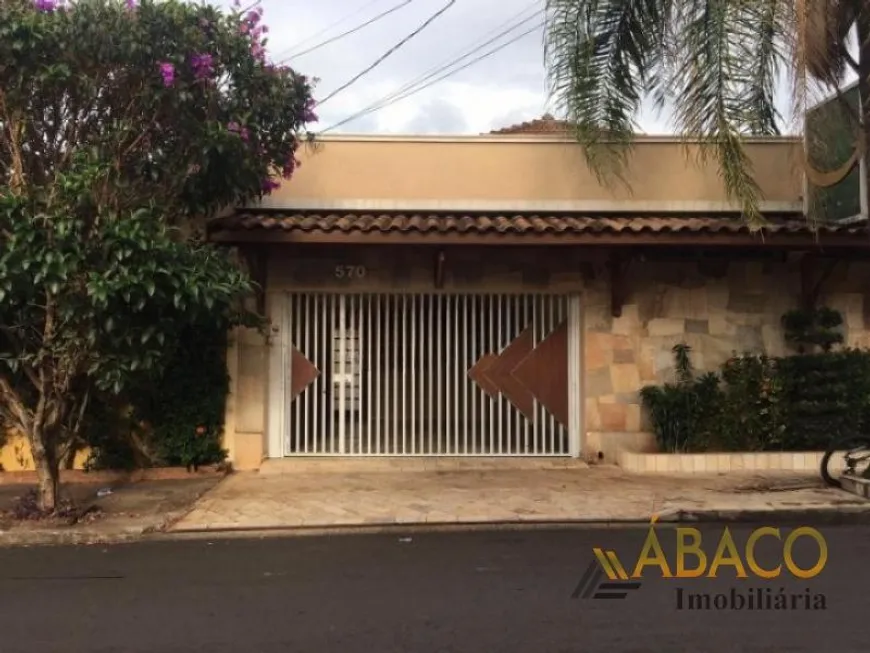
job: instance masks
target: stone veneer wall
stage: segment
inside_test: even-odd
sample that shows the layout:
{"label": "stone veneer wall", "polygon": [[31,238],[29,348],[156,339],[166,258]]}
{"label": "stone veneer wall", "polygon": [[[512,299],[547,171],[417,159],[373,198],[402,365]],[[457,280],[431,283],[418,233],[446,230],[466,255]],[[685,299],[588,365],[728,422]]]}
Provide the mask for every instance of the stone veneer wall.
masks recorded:
{"label": "stone veneer wall", "polygon": [[[732,353],[749,352],[777,355],[788,354],[780,325],[782,314],[798,305],[800,294],[800,266],[796,259],[784,262],[722,261],[701,265],[687,262],[635,262],[626,273],[628,295],[620,318],[611,317],[609,285],[604,277],[588,281],[584,298],[585,432],[635,432],[648,430],[637,393],[643,386],[674,380],[672,347],[682,341],[692,347],[691,357],[696,370],[715,371]],[[840,263],[824,285],[819,304],[842,311],[847,345],[870,347],[870,263]]]}

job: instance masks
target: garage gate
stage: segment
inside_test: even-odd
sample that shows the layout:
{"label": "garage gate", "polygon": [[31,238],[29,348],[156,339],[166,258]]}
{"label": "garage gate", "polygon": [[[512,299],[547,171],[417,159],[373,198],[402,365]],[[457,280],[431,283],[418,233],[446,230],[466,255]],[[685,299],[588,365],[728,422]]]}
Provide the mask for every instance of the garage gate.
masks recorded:
{"label": "garage gate", "polygon": [[569,357],[579,365],[579,353],[570,356],[568,351],[579,347],[569,336],[570,298],[562,295],[340,294],[297,293],[288,297],[287,397],[285,455],[408,456],[563,456],[571,454],[568,429],[571,417]]}

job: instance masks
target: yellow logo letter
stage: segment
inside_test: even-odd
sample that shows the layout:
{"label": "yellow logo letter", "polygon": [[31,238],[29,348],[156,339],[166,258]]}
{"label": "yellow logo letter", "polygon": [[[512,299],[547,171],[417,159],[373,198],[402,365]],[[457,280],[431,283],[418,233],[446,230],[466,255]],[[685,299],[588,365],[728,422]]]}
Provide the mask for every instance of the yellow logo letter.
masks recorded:
{"label": "yellow logo letter", "polygon": [[[746,578],[748,577],[729,529],[726,526],[711,565],[708,577],[715,578],[719,567],[725,565],[734,566],[737,578]],[[726,550],[728,554],[726,558]]]}
{"label": "yellow logo letter", "polygon": [[[792,574],[797,578],[806,579],[815,577],[824,569],[827,559],[828,553],[826,541],[819,531],[810,527],[801,527],[794,530],[787,538],[784,545],[784,560],[787,567]],[[817,562],[812,568],[805,570],[799,568],[795,563],[792,554],[792,550],[794,543],[800,535],[805,535],[815,539],[819,546],[819,557]]]}
{"label": "yellow logo letter", "polygon": [[[702,534],[697,528],[677,528],[677,567],[676,578],[695,578],[703,575],[707,564],[707,557],[705,553],[701,548]],[[692,570],[685,567],[685,557],[690,554],[693,555],[698,559],[698,566]],[[692,543],[687,542],[690,538]]]}
{"label": "yellow logo letter", "polygon": [[[641,578],[643,569],[647,566],[658,566],[661,570],[663,578],[673,578],[672,574],[654,528],[650,527],[647,537],[632,576],[634,578]],[[654,555],[649,555],[651,551]]]}
{"label": "yellow logo letter", "polygon": [[781,572],[781,564],[772,570],[763,569],[757,563],[754,552],[754,547],[759,539],[765,535],[772,535],[781,541],[781,537],[779,529],[771,527],[763,527],[753,531],[748,540],[746,546],[746,561],[751,571],[757,576],[763,578],[770,579],[778,577]]}

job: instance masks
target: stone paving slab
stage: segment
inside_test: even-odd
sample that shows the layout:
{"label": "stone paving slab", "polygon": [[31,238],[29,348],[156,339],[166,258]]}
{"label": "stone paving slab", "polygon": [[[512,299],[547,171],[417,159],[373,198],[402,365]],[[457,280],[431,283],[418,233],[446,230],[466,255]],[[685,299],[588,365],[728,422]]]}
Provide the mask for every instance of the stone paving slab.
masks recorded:
{"label": "stone paving slab", "polygon": [[286,474],[235,473],[197,502],[192,511],[174,525],[173,532],[224,530],[281,529],[359,525],[569,522],[605,522],[648,521],[654,513],[669,518],[706,513],[793,512],[797,509],[823,511],[849,510],[870,512],[870,503],[838,490],[823,487],[816,475],[789,473],[667,476],[631,474],[611,466],[595,466],[585,469],[470,469],[447,471],[305,472]]}

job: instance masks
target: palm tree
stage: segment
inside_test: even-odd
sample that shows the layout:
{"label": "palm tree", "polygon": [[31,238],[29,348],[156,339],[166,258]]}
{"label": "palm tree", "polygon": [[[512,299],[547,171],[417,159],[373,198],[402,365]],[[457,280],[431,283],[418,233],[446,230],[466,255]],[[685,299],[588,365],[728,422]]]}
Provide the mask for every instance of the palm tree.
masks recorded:
{"label": "palm tree", "polygon": [[[619,175],[630,150],[636,117],[645,99],[652,99],[660,109],[668,98],[675,98],[673,116],[677,129],[687,138],[702,143],[702,156],[715,159],[730,197],[739,202],[744,217],[753,227],[764,224],[759,208],[760,192],[744,147],[744,136],[780,135],[782,119],[774,103],[777,85],[790,77],[796,115],[803,115],[811,86],[840,94],[847,72],[856,72],[864,114],[870,109],[870,3],[865,0],[546,0],[546,54],[551,92],[560,112],[574,125],[592,169],[603,179]],[[823,173],[809,167],[810,180],[826,186],[845,178],[865,150],[869,132],[856,127],[855,154],[842,169]],[[850,33],[858,35],[858,59],[849,54]],[[863,124],[862,116],[855,116],[855,125]]]}

